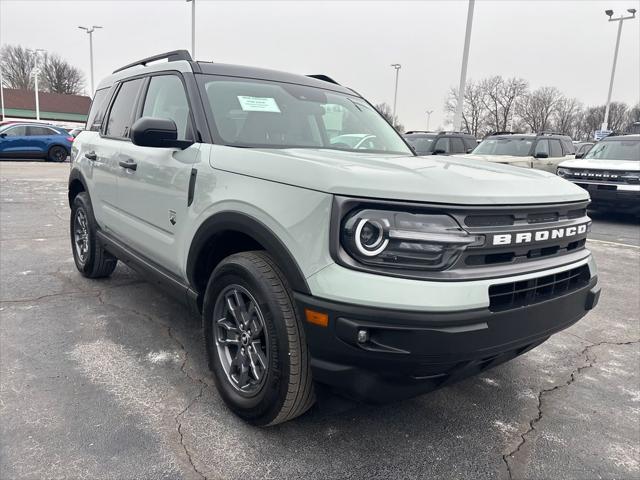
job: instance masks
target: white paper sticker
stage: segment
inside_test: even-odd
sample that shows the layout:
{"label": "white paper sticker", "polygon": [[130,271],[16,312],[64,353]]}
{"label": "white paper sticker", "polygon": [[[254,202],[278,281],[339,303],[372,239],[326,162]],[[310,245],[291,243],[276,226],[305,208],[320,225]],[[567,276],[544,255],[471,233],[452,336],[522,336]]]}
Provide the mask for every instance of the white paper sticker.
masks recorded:
{"label": "white paper sticker", "polygon": [[281,112],[274,98],[268,97],[240,96],[237,96],[243,111],[270,112],[277,113],[281,113]]}

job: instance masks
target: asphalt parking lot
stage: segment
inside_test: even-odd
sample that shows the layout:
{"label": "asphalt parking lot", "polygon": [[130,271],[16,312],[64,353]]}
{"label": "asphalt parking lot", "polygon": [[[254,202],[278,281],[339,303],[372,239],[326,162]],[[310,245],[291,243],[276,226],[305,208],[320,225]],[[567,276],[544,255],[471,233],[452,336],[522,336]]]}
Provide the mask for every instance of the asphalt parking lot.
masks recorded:
{"label": "asphalt parking lot", "polygon": [[302,417],[271,429],[250,428],[229,412],[214,389],[205,361],[198,320],[121,263],[109,280],[87,281],[76,272],[69,245],[66,182],[69,164],[0,162],[0,479],[36,478],[152,478],[183,479],[262,478],[522,478],[543,479],[640,478],[640,226],[635,218],[594,213],[593,240],[588,243],[600,268],[601,304],[583,320],[522,357],[478,376],[419,398],[380,407],[353,405],[331,397]]}

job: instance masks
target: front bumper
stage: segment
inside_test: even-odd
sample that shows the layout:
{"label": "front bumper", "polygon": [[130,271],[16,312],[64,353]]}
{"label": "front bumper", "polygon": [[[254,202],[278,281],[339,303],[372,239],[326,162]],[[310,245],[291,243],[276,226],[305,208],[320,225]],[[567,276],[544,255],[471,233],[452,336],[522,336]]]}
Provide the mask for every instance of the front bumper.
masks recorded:
{"label": "front bumper", "polygon": [[605,206],[615,208],[629,208],[634,211],[640,211],[640,185],[634,185],[622,184],[618,185],[610,184],[604,184],[581,182],[575,182],[575,184],[583,188],[589,192],[592,206]]}
{"label": "front bumper", "polygon": [[551,335],[575,323],[597,304],[599,296],[597,277],[593,276],[584,287],[543,302],[499,312],[492,312],[487,307],[453,312],[421,312],[360,306],[299,294],[295,296],[300,315],[304,320],[306,309],[326,313],[329,319],[327,327],[305,323],[308,344],[312,358],[312,369],[315,380],[335,388],[353,398],[373,403],[382,403],[421,394],[485,370],[518,356],[543,342]]}

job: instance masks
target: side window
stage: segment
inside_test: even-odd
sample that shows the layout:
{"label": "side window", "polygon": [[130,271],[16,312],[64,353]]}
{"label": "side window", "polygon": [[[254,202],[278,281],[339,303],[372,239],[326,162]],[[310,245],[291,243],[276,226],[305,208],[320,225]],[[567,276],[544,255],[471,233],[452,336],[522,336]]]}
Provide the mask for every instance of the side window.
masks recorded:
{"label": "side window", "polygon": [[467,137],[463,138],[463,139],[465,146],[465,154],[467,150],[471,150],[475,149],[478,145],[477,141],[473,138]]}
{"label": "side window", "polygon": [[540,153],[545,153],[549,156],[549,147],[548,140],[544,139],[542,140],[538,140],[538,141],[535,147],[534,156]]}
{"label": "side window", "polygon": [[4,133],[9,137],[14,136],[26,136],[27,134],[27,127],[25,126],[16,126],[6,130]]}
{"label": "side window", "polygon": [[86,129],[92,131],[99,131],[104,117],[107,105],[108,95],[110,88],[107,88],[96,91],[91,106],[86,125]]}
{"label": "side window", "polygon": [[120,88],[110,110],[104,135],[119,138],[128,138],[130,128],[131,124],[137,96],[144,79],[139,78],[134,80],[128,81],[123,83]]}
{"label": "side window", "polygon": [[190,118],[190,111],[188,101],[184,87],[179,77],[175,75],[164,75],[151,77],[143,109],[142,116],[156,117],[173,120],[177,126],[178,140],[191,139]]}
{"label": "side window", "polygon": [[36,126],[31,126],[27,127],[27,135],[30,136],[43,136],[56,135],[57,133],[48,128],[44,127]]}
{"label": "side window", "polygon": [[452,138],[450,139],[451,145],[451,153],[455,154],[462,153],[466,153],[466,151],[465,147],[461,138]]}
{"label": "side window", "polygon": [[437,140],[435,145],[434,148],[434,152],[438,151],[442,151],[445,153],[450,153],[449,137],[448,139],[444,137]]}
{"label": "side window", "polygon": [[563,155],[562,148],[559,140],[554,139],[550,139],[549,141],[548,139],[550,146],[550,157],[562,157]]}
{"label": "side window", "polygon": [[564,152],[562,153],[565,155],[571,155],[576,153],[576,149],[574,144],[571,141],[567,140],[561,140]]}

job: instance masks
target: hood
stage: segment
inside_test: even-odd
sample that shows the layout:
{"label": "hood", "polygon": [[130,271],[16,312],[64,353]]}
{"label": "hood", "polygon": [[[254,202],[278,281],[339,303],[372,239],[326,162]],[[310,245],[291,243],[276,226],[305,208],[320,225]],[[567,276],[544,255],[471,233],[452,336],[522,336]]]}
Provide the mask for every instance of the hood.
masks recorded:
{"label": "hood", "polygon": [[257,149],[237,148],[213,145],[211,151],[210,161],[213,168],[338,195],[425,202],[479,205],[529,204],[580,201],[588,199],[588,194],[581,188],[548,172],[503,165],[456,156],[430,156],[426,157],[348,152],[325,149]]}
{"label": "hood", "polygon": [[640,161],[626,160],[612,160],[590,159],[578,159],[574,160],[563,161],[558,167],[577,169],[586,169],[632,171],[640,171]]}

